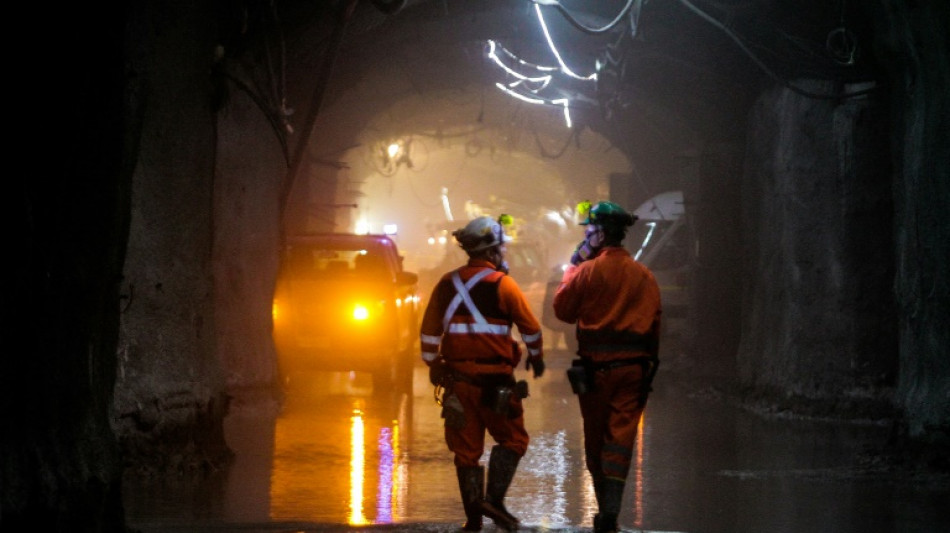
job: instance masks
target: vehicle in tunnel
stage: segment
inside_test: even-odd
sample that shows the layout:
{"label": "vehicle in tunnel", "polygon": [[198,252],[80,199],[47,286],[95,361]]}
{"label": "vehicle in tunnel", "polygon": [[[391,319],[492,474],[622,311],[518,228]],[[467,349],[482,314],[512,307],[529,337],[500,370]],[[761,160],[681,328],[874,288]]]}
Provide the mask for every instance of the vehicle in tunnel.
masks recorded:
{"label": "vehicle in tunnel", "polygon": [[402,258],[394,241],[388,236],[339,233],[297,235],[288,239],[284,249],[273,302],[273,338],[284,385],[293,387],[315,371],[354,371],[372,373],[375,391],[408,390],[412,384],[412,371],[417,351],[419,310],[418,275],[403,270]]}
{"label": "vehicle in tunnel", "polygon": [[690,255],[690,238],[682,191],[668,191],[654,196],[640,205],[633,213],[639,218],[631,229],[625,242],[626,246],[633,256],[652,271],[660,287],[663,309],[662,322],[664,336],[678,337],[683,335],[689,305]]}

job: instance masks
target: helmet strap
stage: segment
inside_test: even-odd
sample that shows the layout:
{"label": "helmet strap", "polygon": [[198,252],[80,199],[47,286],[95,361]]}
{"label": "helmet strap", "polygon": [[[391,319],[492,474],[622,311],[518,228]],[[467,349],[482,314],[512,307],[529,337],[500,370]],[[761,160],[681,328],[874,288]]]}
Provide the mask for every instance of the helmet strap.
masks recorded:
{"label": "helmet strap", "polygon": [[501,267],[504,260],[504,254],[501,250],[500,246],[493,246],[487,250],[487,259],[493,263],[497,267]]}

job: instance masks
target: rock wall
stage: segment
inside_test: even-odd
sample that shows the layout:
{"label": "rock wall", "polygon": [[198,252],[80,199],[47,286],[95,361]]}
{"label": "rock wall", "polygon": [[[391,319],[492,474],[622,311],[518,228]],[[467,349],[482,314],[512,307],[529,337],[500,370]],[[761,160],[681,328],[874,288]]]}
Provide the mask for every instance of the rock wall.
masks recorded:
{"label": "rock wall", "polygon": [[0,407],[4,424],[0,434],[0,531],[124,531],[120,488],[121,462],[109,418],[115,374],[121,272],[127,237],[132,175],[141,125],[141,80],[129,66],[136,47],[127,41],[127,17],[110,6],[69,4],[60,6],[36,5],[25,19],[43,22],[44,47],[20,46],[12,53],[18,73],[31,82],[11,85],[11,101],[32,104],[12,106],[12,115],[22,117],[9,152],[24,170],[7,182],[12,193],[4,194],[7,228],[6,271],[2,281],[4,355],[0,359]]}
{"label": "rock wall", "polygon": [[950,256],[950,127],[950,47],[946,36],[950,33],[950,3],[940,0],[909,3],[890,0],[881,0],[874,18],[878,23],[876,48],[890,79],[891,134],[890,139],[894,177],[896,291],[900,350],[899,401],[905,415],[908,433],[914,439],[950,446],[950,327],[950,281],[948,261]]}
{"label": "rock wall", "polygon": [[269,387],[277,378],[274,348],[271,336],[271,305],[278,264],[278,249],[280,241],[279,185],[287,169],[277,137],[270,129],[261,110],[243,93],[235,91],[220,116],[218,127],[218,146],[214,206],[214,242],[213,251],[215,335],[215,353],[223,371],[228,390],[250,387]]}
{"label": "rock wall", "polygon": [[[886,109],[878,94],[841,100],[808,97],[786,88],[767,91],[757,102],[751,119],[743,185],[743,222],[746,260],[741,341],[737,360],[741,384],[797,410],[837,416],[881,417],[890,415],[897,368],[897,317],[893,289],[894,263],[893,212],[891,198],[892,176],[888,159]],[[831,94],[839,88],[831,82],[795,80],[795,85],[814,94]]]}
{"label": "rock wall", "polygon": [[212,262],[213,226],[212,209],[215,163],[215,115],[210,105],[211,86],[209,72],[215,41],[212,13],[204,3],[167,9],[141,2],[142,39],[151,44],[140,66],[148,80],[146,91],[147,104],[138,166],[134,175],[130,234],[124,270],[124,300],[121,318],[113,425],[127,465],[176,472],[222,462],[228,453],[223,438],[221,422],[226,411],[223,376],[214,358],[215,326]]}

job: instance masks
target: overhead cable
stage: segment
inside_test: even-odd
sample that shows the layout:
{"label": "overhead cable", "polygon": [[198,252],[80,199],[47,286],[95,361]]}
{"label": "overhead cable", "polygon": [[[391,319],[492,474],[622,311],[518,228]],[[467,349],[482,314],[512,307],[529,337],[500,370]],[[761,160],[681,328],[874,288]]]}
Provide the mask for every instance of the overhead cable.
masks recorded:
{"label": "overhead cable", "polygon": [[867,94],[876,90],[876,85],[869,88],[848,93],[836,94],[816,93],[800,88],[777,74],[770,68],[754,53],[749,49],[735,33],[719,21],[696,6],[688,0],[679,0],[679,2],[695,14],[729,36],[750,59],[771,78],[794,92],[810,98],[821,99],[837,99],[848,98]]}
{"label": "overhead cable", "polygon": [[594,28],[586,26],[578,21],[558,0],[529,0],[537,6],[548,6],[555,7],[571,25],[585,33],[596,34],[604,33],[613,29],[622,19],[635,2],[638,6],[637,11],[639,11],[639,7],[643,0],[628,0],[626,5],[616,17],[608,24],[600,28]]}

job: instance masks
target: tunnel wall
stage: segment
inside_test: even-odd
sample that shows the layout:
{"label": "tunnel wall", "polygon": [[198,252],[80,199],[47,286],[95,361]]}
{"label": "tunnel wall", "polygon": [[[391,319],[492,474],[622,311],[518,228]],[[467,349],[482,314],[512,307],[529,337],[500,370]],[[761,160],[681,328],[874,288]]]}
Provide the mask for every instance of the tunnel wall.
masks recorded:
{"label": "tunnel wall", "polygon": [[215,352],[222,369],[228,390],[273,386],[277,379],[276,358],[270,333],[272,324],[271,305],[278,264],[280,233],[279,183],[287,169],[277,137],[267,124],[263,113],[245,93],[235,91],[219,116],[217,165],[214,192],[214,237],[212,263],[214,276]]}
{"label": "tunnel wall", "polygon": [[202,3],[165,10],[144,2],[139,5],[144,25],[140,38],[151,44],[139,67],[148,79],[147,104],[138,166],[134,175],[130,233],[124,271],[123,289],[126,297],[121,314],[113,425],[127,466],[179,473],[221,462],[229,454],[223,440],[222,422],[226,409],[223,378],[214,356],[215,328],[212,269],[212,208],[215,154],[215,116],[209,104],[211,51],[215,48],[211,9]]}
{"label": "tunnel wall", "polygon": [[897,300],[900,353],[900,370],[898,384],[899,401],[904,413],[909,436],[916,441],[931,441],[946,448],[950,443],[950,327],[950,281],[948,261],[950,257],[950,110],[950,47],[947,40],[950,29],[950,3],[940,0],[912,3],[884,0],[877,7],[876,50],[891,80],[890,101],[892,128],[890,141],[893,155],[894,179],[896,274],[895,289]]}
{"label": "tunnel wall", "polygon": [[741,217],[742,146],[737,143],[716,142],[706,144],[700,154],[697,185],[684,190],[684,201],[693,238],[689,287],[688,335],[686,345],[691,363],[691,376],[695,379],[728,387],[736,382],[736,353],[740,337],[741,291],[743,278],[740,274],[742,257],[741,248],[743,231]]}
{"label": "tunnel wall", "polygon": [[4,196],[6,241],[2,287],[4,353],[0,360],[0,401],[3,425],[0,431],[0,531],[123,531],[120,485],[121,463],[109,416],[113,396],[121,272],[127,236],[131,183],[140,129],[141,81],[128,68],[135,46],[126,39],[126,15],[107,5],[64,4],[51,10],[49,5],[21,5],[16,12],[33,21],[42,21],[44,46],[13,46],[10,57],[19,75],[31,82],[9,86],[12,116],[20,118],[8,152],[17,169],[9,175]]}
{"label": "tunnel wall", "polygon": [[[742,188],[745,262],[741,338],[737,361],[740,382],[755,397],[767,398],[779,408],[832,416],[882,417],[891,415],[897,366],[897,316],[893,294],[894,262],[893,213],[886,127],[886,108],[876,95],[839,101],[807,97],[784,87],[764,93],[753,108]],[[814,93],[832,93],[837,87],[829,82],[797,80],[796,85]]]}

